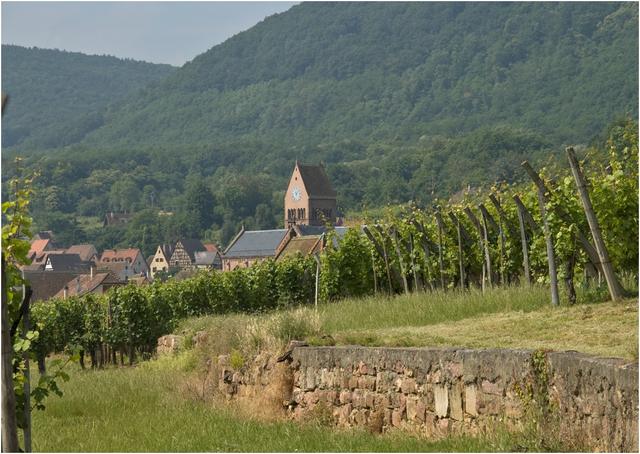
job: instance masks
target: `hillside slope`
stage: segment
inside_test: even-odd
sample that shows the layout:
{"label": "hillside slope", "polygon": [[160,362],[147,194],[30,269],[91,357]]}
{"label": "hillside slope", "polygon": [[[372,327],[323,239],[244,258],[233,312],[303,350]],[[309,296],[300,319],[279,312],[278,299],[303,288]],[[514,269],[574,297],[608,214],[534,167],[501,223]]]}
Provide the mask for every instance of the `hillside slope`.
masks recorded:
{"label": "hillside slope", "polygon": [[11,96],[7,114],[3,119],[2,136],[3,147],[19,147],[23,149],[43,149],[63,146],[81,140],[87,132],[102,125],[104,109],[109,104],[120,100],[150,83],[161,80],[175,69],[169,65],[160,65],[106,56],[89,56],[81,53],[7,45],[2,45],[2,92]]}
{"label": "hillside slope", "polygon": [[344,139],[405,141],[432,134],[454,135],[489,124],[503,124],[542,132],[557,143],[587,140],[615,118],[625,114],[637,115],[638,93],[638,4],[600,3],[305,3],[270,18],[195,58],[155,88],[147,90],[105,115],[105,125],[90,135],[87,142],[93,145],[115,144],[124,145],[159,143],[181,144],[208,143],[242,138],[304,144]]}

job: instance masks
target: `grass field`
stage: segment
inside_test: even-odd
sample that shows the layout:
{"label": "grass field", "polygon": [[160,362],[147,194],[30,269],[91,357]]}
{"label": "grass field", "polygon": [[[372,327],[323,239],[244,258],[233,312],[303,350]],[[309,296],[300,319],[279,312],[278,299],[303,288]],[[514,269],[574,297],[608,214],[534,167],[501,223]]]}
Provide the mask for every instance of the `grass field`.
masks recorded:
{"label": "grass field", "polygon": [[311,452],[444,452],[513,451],[534,442],[528,438],[503,433],[487,438],[459,437],[435,441],[399,433],[376,435],[363,431],[338,431],[312,421],[306,424],[278,421],[268,422],[250,418],[231,409],[194,399],[182,391],[181,382],[185,376],[184,363],[180,358],[149,361],[137,367],[115,368],[97,371],[71,370],[71,380],[63,385],[64,397],[49,397],[46,410],[35,412],[33,418],[33,449],[40,452],[130,452],[135,451],[158,452],[226,451]]}

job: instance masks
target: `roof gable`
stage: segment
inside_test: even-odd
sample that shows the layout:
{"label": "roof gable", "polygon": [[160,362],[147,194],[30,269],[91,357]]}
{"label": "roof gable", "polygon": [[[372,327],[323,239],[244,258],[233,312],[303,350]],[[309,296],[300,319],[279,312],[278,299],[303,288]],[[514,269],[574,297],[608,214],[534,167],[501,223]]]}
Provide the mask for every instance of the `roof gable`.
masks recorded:
{"label": "roof gable", "polygon": [[94,245],[90,244],[80,244],[78,245],[73,245],[66,250],[66,253],[73,254],[78,254],[81,258],[81,259],[86,261],[90,260],[93,256],[97,255],[97,250]]}
{"label": "roof gable", "polygon": [[185,239],[177,241],[176,247],[177,249],[180,244],[193,262],[195,258],[195,252],[200,251],[206,251],[205,247],[200,240],[196,239]]}
{"label": "roof gable", "polygon": [[48,239],[36,239],[31,242],[29,253],[29,257],[33,258],[34,257],[40,254],[46,250],[46,248],[50,246],[51,240],[47,238]]}
{"label": "roof gable", "polygon": [[309,236],[292,237],[278,254],[276,258],[279,259],[286,257],[293,256],[297,254],[301,254],[305,256],[312,254],[321,248],[322,235],[307,235]]}

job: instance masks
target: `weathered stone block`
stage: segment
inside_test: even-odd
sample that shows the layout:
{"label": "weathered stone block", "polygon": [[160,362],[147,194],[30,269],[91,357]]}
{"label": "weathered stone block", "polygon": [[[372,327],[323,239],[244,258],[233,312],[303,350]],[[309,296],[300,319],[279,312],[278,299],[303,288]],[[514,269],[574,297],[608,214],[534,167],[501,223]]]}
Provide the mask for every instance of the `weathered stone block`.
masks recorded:
{"label": "weathered stone block", "polygon": [[316,381],[316,375],[314,369],[310,367],[308,367],[305,372],[304,387],[303,389],[306,391],[311,391],[315,389],[317,384]]}
{"label": "weathered stone block", "polygon": [[458,378],[462,376],[463,372],[463,365],[461,362],[457,362],[453,361],[455,362],[449,362],[446,366],[447,373],[453,378]]}
{"label": "weathered stone block", "polygon": [[317,391],[309,392],[305,393],[304,398],[305,404],[308,406],[312,406],[318,403],[320,398],[319,392],[316,390]]}
{"label": "weathered stone block", "polygon": [[426,410],[423,402],[417,397],[411,396],[407,397],[406,406],[407,419],[411,422],[424,422],[425,410]]}
{"label": "weathered stone block", "polygon": [[367,375],[369,371],[370,370],[368,365],[365,363],[361,361],[358,365],[357,370],[358,374],[363,375]]}
{"label": "weathered stone block", "polygon": [[376,377],[367,375],[363,375],[365,376],[360,376],[358,379],[358,388],[370,390],[372,390],[372,391],[376,389]]}
{"label": "weathered stone block", "polygon": [[375,407],[375,393],[371,391],[364,391],[365,406],[371,409]]}
{"label": "weathered stone block", "polygon": [[321,372],[320,381],[320,387],[325,389],[334,387],[334,372],[329,370],[325,368],[323,368]]}
{"label": "weathered stone block", "polygon": [[438,417],[443,418],[448,416],[449,403],[448,396],[448,390],[446,386],[442,385],[434,386],[435,408],[435,412]]}
{"label": "weathered stone block", "polygon": [[391,401],[389,395],[385,394],[375,394],[374,402],[374,406],[377,408],[391,408]]}
{"label": "weathered stone block", "polygon": [[394,378],[395,374],[387,371],[381,371],[376,374],[375,389],[379,392],[385,392],[389,391],[393,388],[394,384]]}
{"label": "weathered stone block", "polygon": [[325,403],[331,406],[335,404],[338,400],[338,395],[337,391],[333,390],[324,390],[320,391],[320,401]]}
{"label": "weathered stone block", "polygon": [[436,369],[430,373],[427,377],[427,381],[434,384],[439,384],[443,382],[442,372],[440,369]]}
{"label": "weathered stone block", "polygon": [[450,423],[450,420],[447,418],[442,418],[437,421],[437,427],[439,432],[441,436],[445,436],[448,432]]}
{"label": "weathered stone block", "polygon": [[449,390],[450,412],[450,417],[454,420],[461,421],[463,418],[462,388],[459,382],[451,386]]}
{"label": "weathered stone block", "polygon": [[362,409],[358,410],[356,410],[352,417],[355,424],[360,426],[364,426],[367,422],[368,410]]}
{"label": "weathered stone block", "polygon": [[413,378],[405,378],[401,380],[400,387],[401,391],[405,394],[410,394],[415,392],[417,388],[416,384],[416,380]]}
{"label": "weathered stone block", "polygon": [[487,414],[490,415],[498,415],[501,410],[501,402],[500,397],[492,395],[484,394],[479,396],[478,405],[478,414],[481,415]]}
{"label": "weathered stone block", "polygon": [[365,408],[366,406],[366,401],[364,393],[366,391],[359,389],[355,389],[352,394],[352,403],[354,408]]}
{"label": "weathered stone block", "polygon": [[351,413],[352,409],[352,408],[351,404],[347,404],[339,408],[338,416],[338,420],[339,424],[343,425],[347,425],[349,421],[349,417]]}
{"label": "weathered stone block", "polygon": [[400,409],[404,410],[406,407],[406,397],[402,394],[397,393],[393,393],[389,395],[391,401],[391,405],[393,408]]}
{"label": "weathered stone block", "polygon": [[470,385],[465,385],[465,409],[466,413],[472,416],[478,416],[477,405],[477,389],[475,384]]}
{"label": "weathered stone block", "polygon": [[503,395],[504,391],[504,386],[503,386],[497,382],[492,382],[487,380],[483,380],[481,386],[483,393],[495,395]]}
{"label": "weathered stone block", "polygon": [[352,395],[351,391],[347,390],[344,390],[340,392],[339,399],[340,404],[344,404],[351,403],[352,401]]}
{"label": "weathered stone block", "polygon": [[397,427],[401,425],[404,412],[403,410],[395,409],[392,411],[391,418],[391,424],[395,427]]}

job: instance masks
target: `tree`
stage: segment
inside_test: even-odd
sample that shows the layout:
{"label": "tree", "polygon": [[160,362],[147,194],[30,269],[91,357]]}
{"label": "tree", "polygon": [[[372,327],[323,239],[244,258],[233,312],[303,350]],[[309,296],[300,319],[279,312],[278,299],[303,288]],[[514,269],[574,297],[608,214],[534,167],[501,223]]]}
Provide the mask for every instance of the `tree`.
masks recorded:
{"label": "tree", "polygon": [[213,221],[214,201],[213,195],[208,187],[202,179],[196,179],[188,185],[185,196],[185,209],[189,217],[191,217],[193,223],[197,226],[198,230],[202,231],[210,227]]}

